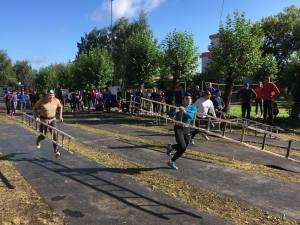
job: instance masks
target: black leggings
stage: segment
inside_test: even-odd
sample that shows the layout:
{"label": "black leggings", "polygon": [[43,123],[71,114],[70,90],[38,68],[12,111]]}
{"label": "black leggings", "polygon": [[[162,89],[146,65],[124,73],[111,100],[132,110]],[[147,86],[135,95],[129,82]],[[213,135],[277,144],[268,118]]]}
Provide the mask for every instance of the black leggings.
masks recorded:
{"label": "black leggings", "polygon": [[[272,100],[264,100],[263,105],[263,120],[265,124],[268,120],[268,124],[271,125],[273,124],[273,104]],[[267,117],[268,114],[268,119]]]}
{"label": "black leggings", "polygon": [[175,161],[182,156],[188,146],[190,142],[190,129],[188,128],[176,125],[174,127],[175,137],[177,144],[172,145],[172,148],[176,150],[176,152],[172,158],[172,159],[170,160]]}
{"label": "black leggings", "polygon": [[249,103],[242,103],[241,107],[242,111],[242,118],[245,118],[250,119],[251,108],[251,104]]}

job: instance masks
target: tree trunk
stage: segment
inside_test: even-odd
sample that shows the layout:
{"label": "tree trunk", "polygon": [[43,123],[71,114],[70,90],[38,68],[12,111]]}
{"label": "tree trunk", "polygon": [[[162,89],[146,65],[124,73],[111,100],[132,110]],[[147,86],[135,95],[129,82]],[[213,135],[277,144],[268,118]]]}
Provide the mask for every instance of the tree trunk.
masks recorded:
{"label": "tree trunk", "polygon": [[232,79],[227,79],[226,82],[225,90],[224,95],[225,111],[227,113],[231,112],[230,111],[230,107],[231,101],[232,92],[234,83],[234,80]]}
{"label": "tree trunk", "polygon": [[294,96],[294,103],[292,107],[291,116],[290,114],[291,119],[297,119],[299,118],[300,110],[300,66],[299,64],[296,68],[296,82]]}

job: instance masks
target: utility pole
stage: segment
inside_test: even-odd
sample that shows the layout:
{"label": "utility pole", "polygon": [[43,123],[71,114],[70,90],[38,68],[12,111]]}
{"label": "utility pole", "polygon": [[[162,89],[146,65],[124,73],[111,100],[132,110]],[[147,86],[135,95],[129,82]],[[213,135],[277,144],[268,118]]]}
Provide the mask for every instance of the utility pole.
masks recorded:
{"label": "utility pole", "polygon": [[111,35],[110,50],[112,62],[112,73],[111,82],[111,86],[113,85],[114,71],[113,53],[113,38],[114,40],[113,33],[113,0],[109,0],[111,1],[111,26],[110,24]]}

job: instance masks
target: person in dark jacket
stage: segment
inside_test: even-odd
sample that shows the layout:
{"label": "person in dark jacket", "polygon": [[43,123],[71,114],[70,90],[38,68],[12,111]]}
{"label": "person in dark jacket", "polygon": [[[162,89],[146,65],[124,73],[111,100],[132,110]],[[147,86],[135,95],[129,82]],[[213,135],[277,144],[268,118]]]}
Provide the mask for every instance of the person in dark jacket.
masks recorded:
{"label": "person in dark jacket", "polygon": [[201,97],[201,93],[200,86],[198,85],[196,85],[193,91],[192,98],[193,96],[193,103],[199,98]]}
{"label": "person in dark jacket", "polygon": [[[214,104],[215,112],[217,117],[222,119],[226,119],[225,112],[224,114],[225,104],[223,98],[221,96],[222,94],[220,90],[216,90],[216,96],[212,98],[213,106]],[[220,126],[221,130],[224,130],[225,126],[225,123],[223,122],[221,122]]]}
{"label": "person in dark jacket", "polygon": [[256,98],[256,94],[254,90],[251,87],[250,89],[249,83],[245,83],[243,88],[239,91],[237,96],[241,98],[241,102],[242,118],[245,118],[250,119],[251,107],[251,100]]}

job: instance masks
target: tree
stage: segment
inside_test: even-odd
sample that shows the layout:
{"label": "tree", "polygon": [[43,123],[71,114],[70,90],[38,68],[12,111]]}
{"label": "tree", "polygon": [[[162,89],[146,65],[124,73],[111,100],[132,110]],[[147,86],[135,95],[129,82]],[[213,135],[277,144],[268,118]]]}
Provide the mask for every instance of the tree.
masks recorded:
{"label": "tree", "polygon": [[77,44],[78,50],[77,57],[82,53],[89,53],[90,50],[96,48],[106,48],[112,56],[113,60],[113,78],[121,79],[125,79],[125,65],[128,59],[126,55],[127,48],[126,44],[132,34],[149,30],[147,19],[144,13],[141,13],[138,19],[130,23],[128,19],[122,18],[116,21],[112,28],[112,32],[109,27],[105,27],[99,30],[95,28],[88,33],[85,34]]}
{"label": "tree", "polygon": [[226,111],[230,111],[230,105],[233,86],[235,82],[241,82],[245,77],[253,74],[258,69],[262,62],[261,55],[261,38],[259,26],[253,26],[249,20],[246,20],[245,15],[235,12],[232,20],[228,15],[225,26],[221,25],[219,31],[219,45],[213,48],[212,51],[213,56],[211,61],[209,64],[210,70],[219,74],[225,81],[226,85],[224,95],[224,101],[226,105]]}
{"label": "tree", "polygon": [[146,31],[144,32],[137,32],[131,36],[127,43],[127,48],[126,55],[128,59],[127,63],[125,65],[125,75],[126,83],[133,85],[138,85],[141,90],[142,90],[145,83],[152,81],[155,76],[159,75],[159,49],[150,31]]}
{"label": "tree", "polygon": [[295,86],[294,99],[294,104],[293,104],[290,117],[293,119],[297,119],[299,118],[300,110],[300,63],[296,65],[295,66],[295,75],[296,77],[295,82]]}
{"label": "tree", "polygon": [[15,61],[17,62],[13,65],[13,69],[16,75],[17,81],[26,86],[28,86],[32,85],[34,78],[34,74],[32,70],[31,66],[28,61],[24,60],[26,61]]}
{"label": "tree", "polygon": [[61,63],[53,65],[52,69],[54,70],[55,76],[57,80],[58,87],[61,88],[73,88],[74,86],[73,76],[72,71],[73,65],[72,63],[62,64],[64,63]]}
{"label": "tree", "polygon": [[288,63],[288,60],[293,52],[295,51],[297,47],[296,36],[295,32],[299,23],[300,19],[300,9],[293,5],[286,8],[281,12],[276,15],[265,18],[260,22],[262,27],[264,36],[263,43],[263,49],[265,54],[272,54],[275,58],[277,62],[280,71],[283,69],[284,65]]}
{"label": "tree", "polygon": [[173,86],[175,86],[177,82],[182,81],[190,81],[195,74],[198,63],[198,55],[197,50],[194,44],[193,38],[191,34],[186,32],[177,32],[175,29],[173,32],[169,33],[162,43],[162,48],[164,52],[163,66],[167,69],[164,71],[168,71],[173,77]]}
{"label": "tree", "polygon": [[99,48],[107,48],[109,51],[109,32],[110,32],[108,27],[104,27],[104,28],[97,30],[96,28],[92,29],[89,33],[85,33],[84,37],[81,37],[81,38],[80,42],[77,43],[78,51],[77,56],[78,56],[82,53],[89,53],[92,49]]}
{"label": "tree", "polygon": [[12,85],[12,86],[16,85],[16,78],[15,74],[13,70],[11,61],[6,52],[2,50],[0,50],[0,84]]}
{"label": "tree", "polygon": [[264,57],[262,57],[262,61],[261,64],[258,69],[253,75],[254,81],[258,82],[259,81],[264,81],[266,77],[271,77],[272,80],[276,80],[278,72],[277,63],[273,55],[267,55]]}
{"label": "tree", "polygon": [[59,86],[57,78],[55,71],[55,66],[53,65],[51,65],[46,67],[40,68],[34,80],[34,83],[37,89],[42,92],[50,89],[54,89],[59,87]]}
{"label": "tree", "polygon": [[112,71],[112,61],[109,54],[107,50],[103,48],[94,48],[87,53],[83,52],[77,57],[74,63],[74,67],[73,71],[74,75],[74,82],[77,88],[98,88],[106,86],[111,79]]}

